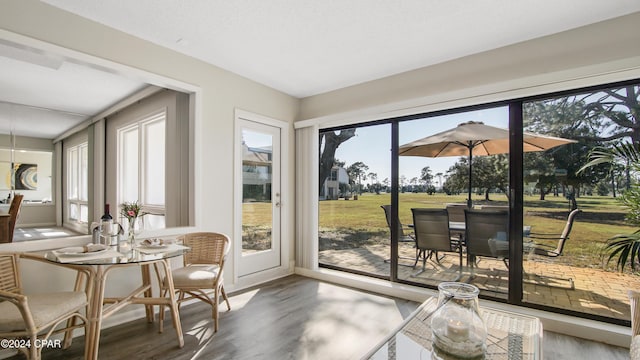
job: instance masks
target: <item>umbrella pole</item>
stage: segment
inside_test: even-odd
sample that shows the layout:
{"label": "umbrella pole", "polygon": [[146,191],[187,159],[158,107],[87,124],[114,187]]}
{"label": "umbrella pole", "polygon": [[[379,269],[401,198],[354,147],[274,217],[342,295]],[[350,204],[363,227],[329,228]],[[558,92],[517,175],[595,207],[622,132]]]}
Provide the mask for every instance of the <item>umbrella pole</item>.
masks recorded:
{"label": "umbrella pole", "polygon": [[469,170],[468,191],[468,196],[467,205],[468,209],[471,209],[472,207],[471,192],[472,194],[472,148],[473,147],[469,146]]}

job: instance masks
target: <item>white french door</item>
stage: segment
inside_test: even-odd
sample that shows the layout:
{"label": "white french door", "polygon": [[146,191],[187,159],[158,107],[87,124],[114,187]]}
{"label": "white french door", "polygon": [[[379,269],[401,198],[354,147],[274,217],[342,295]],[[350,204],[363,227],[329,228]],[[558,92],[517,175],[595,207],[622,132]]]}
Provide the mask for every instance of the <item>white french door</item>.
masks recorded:
{"label": "white french door", "polygon": [[238,262],[238,275],[243,276],[282,266],[281,238],[281,127],[258,121],[249,115],[236,117],[236,157],[236,184],[242,186],[236,190],[236,206],[238,210],[236,214],[236,224],[241,223],[236,228],[236,244],[235,249]]}

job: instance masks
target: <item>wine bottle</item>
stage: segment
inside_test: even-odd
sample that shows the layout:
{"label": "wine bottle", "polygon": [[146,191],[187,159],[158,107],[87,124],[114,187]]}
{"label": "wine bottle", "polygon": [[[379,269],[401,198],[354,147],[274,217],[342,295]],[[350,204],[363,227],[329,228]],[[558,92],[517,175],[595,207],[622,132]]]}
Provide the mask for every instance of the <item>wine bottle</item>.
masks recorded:
{"label": "wine bottle", "polygon": [[112,230],[113,226],[113,219],[110,213],[110,206],[109,204],[105,204],[104,211],[104,213],[101,218],[101,223],[102,233],[106,235],[111,235]]}

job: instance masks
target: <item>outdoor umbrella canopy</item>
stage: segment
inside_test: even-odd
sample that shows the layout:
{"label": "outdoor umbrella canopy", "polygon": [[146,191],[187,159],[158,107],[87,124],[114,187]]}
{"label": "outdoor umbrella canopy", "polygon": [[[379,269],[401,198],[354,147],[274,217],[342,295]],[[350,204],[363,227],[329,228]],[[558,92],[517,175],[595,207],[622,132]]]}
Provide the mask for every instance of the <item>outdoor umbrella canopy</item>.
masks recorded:
{"label": "outdoor umbrella canopy", "polygon": [[[509,130],[488,125],[481,122],[471,122],[461,123],[457,127],[399,146],[399,156],[445,157],[450,156],[469,156],[469,191],[467,203],[471,208],[471,184],[472,156],[503,154],[509,152]],[[527,132],[523,132],[523,152],[545,151],[551,148],[569,143],[575,143],[575,140],[566,139]]]}

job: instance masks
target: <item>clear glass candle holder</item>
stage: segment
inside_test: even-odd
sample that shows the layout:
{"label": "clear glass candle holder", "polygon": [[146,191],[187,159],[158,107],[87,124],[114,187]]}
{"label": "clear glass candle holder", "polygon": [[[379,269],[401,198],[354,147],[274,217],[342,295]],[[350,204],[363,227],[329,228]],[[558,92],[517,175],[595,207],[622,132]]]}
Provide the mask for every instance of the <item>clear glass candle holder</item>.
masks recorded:
{"label": "clear glass candle holder", "polygon": [[431,318],[432,338],[435,352],[451,355],[455,358],[470,359],[483,358],[486,351],[487,328],[479,311],[478,298],[479,291],[477,287],[465,283],[451,282],[444,282],[439,285],[438,309]]}

